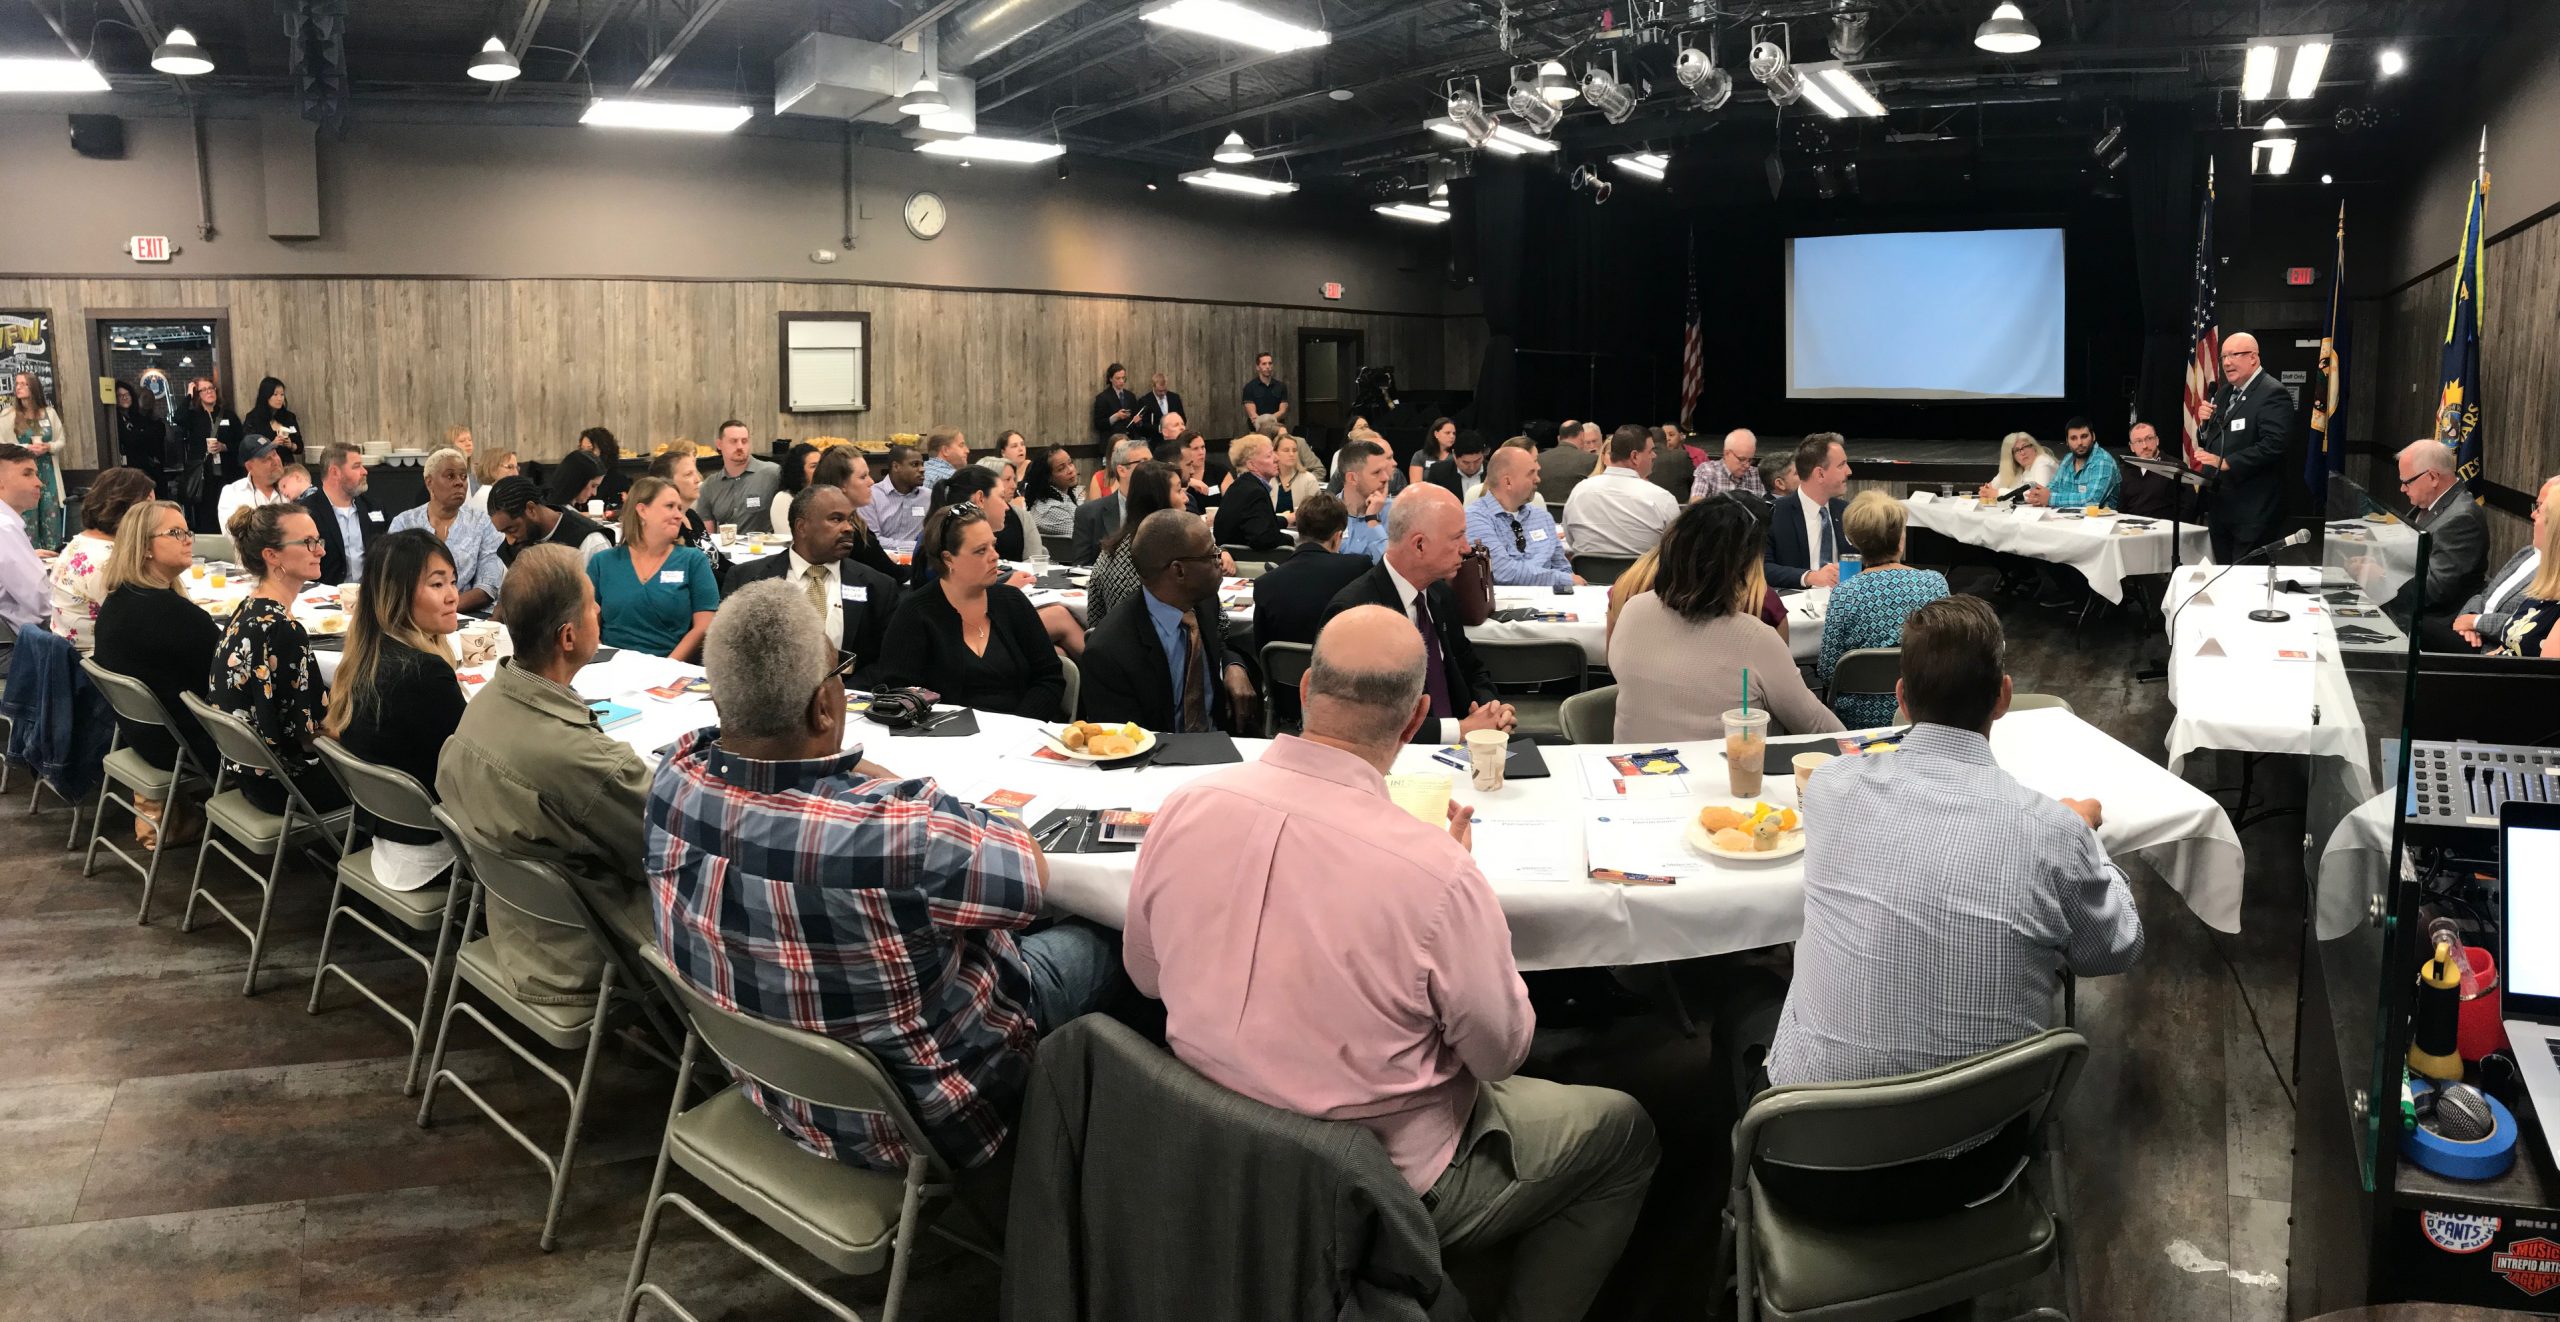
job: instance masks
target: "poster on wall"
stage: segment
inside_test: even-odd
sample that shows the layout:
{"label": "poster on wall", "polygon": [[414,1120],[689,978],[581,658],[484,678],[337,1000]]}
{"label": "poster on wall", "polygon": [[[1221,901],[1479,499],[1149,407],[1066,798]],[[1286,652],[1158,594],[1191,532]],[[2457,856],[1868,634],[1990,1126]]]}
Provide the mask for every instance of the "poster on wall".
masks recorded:
{"label": "poster on wall", "polygon": [[0,309],[0,378],[13,383],[16,372],[32,373],[43,387],[47,399],[60,407],[52,317],[47,311],[26,309]]}

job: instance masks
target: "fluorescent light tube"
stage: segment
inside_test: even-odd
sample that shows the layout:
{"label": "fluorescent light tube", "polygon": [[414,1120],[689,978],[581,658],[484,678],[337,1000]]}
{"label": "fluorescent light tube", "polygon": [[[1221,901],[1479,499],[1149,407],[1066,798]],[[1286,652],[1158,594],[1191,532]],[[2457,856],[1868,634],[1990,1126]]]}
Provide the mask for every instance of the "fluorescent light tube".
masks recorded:
{"label": "fluorescent light tube", "polygon": [[0,57],[0,93],[90,93],[111,91],[110,85],[91,61],[61,57]]}
{"label": "fluorescent light tube", "polygon": [[1615,156],[1611,158],[1613,164],[1623,171],[1651,181],[1663,181],[1667,170],[1668,157],[1662,153],[1645,152]]}
{"label": "fluorescent light tube", "polygon": [[1493,135],[1486,144],[1489,148],[1507,155],[1518,155],[1526,153],[1551,154],[1560,150],[1560,144],[1504,124],[1497,126]]}
{"label": "fluorescent light tube", "polygon": [[1449,212],[1407,202],[1396,202],[1372,206],[1374,211],[1382,215],[1418,222],[1436,224],[1446,223],[1451,217]]}
{"label": "fluorescent light tube", "polygon": [[752,117],[752,107],[740,105],[719,105],[619,98],[597,98],[581,118],[581,123],[598,126],[697,132],[732,132]]}
{"label": "fluorescent light tube", "polygon": [[1868,117],[1882,118],[1886,112],[1881,103],[1856,75],[1844,66],[1836,64],[1821,70],[1818,80],[1825,83],[1854,111]]}
{"label": "fluorescent light tube", "polygon": [[1275,196],[1298,192],[1299,185],[1292,181],[1274,180],[1257,176],[1209,168],[1204,168],[1180,174],[1178,178],[1183,182],[1203,187],[1255,196]]}
{"label": "fluorescent light tube", "polygon": [[2287,96],[2292,99],[2309,99],[2315,94],[2331,46],[2326,41],[2309,41],[2296,47],[2287,88]]}
{"label": "fluorescent light tube", "polygon": [[1848,117],[1849,113],[1834,97],[1831,90],[1818,81],[1808,80],[1800,84],[1802,98],[1828,117],[1839,120]]}
{"label": "fluorescent light tube", "polygon": [[915,150],[919,153],[1004,163],[1037,163],[1063,155],[1064,147],[1059,143],[970,135],[962,137],[930,140],[919,143]]}
{"label": "fluorescent light tube", "polygon": [[2267,98],[2273,89],[2279,55],[2278,48],[2270,44],[2251,43],[2246,52],[2240,98],[2244,101],[2255,101]]}
{"label": "fluorescent light tube", "polygon": [[1174,0],[1140,15],[1144,21],[1278,53],[1326,45],[1330,40],[1329,32],[1286,21],[1230,0]]}

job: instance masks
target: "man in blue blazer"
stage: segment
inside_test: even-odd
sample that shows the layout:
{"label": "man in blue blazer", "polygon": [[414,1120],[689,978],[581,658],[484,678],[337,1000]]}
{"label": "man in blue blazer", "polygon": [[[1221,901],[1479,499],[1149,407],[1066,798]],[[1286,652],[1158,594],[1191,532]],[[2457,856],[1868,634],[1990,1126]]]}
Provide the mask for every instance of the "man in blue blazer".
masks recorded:
{"label": "man in blue blazer", "polygon": [[1835,586],[1839,579],[1838,558],[1846,544],[1840,529],[1847,505],[1843,494],[1852,473],[1841,434],[1825,432],[1808,435],[1795,451],[1794,470],[1798,479],[1795,491],[1771,500],[1764,568],[1770,587],[1782,590]]}

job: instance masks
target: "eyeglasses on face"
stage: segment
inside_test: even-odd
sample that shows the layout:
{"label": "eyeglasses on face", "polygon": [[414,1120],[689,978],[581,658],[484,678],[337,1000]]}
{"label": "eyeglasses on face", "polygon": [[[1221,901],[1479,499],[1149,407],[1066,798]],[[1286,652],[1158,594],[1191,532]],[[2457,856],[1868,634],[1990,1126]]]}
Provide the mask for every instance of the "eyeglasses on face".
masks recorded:
{"label": "eyeglasses on face", "polygon": [[185,527],[180,527],[161,531],[151,535],[155,538],[172,538],[192,542],[196,535],[193,530]]}
{"label": "eyeglasses on face", "polygon": [[312,551],[320,551],[325,549],[326,542],[316,535],[308,538],[287,541],[281,544],[286,547],[296,547]]}

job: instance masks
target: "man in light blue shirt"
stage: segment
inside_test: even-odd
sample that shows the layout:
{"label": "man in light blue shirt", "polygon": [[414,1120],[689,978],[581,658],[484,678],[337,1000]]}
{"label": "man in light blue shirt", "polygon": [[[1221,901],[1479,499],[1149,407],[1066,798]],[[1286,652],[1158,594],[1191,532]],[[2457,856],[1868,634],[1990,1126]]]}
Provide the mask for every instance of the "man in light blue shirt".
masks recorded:
{"label": "man in light blue shirt", "polygon": [[873,486],[871,503],[864,510],[865,521],[885,547],[902,552],[911,550],[920,536],[922,523],[930,502],[931,486],[924,480],[928,465],[916,449],[899,443],[889,448],[887,481]]}
{"label": "man in light blue shirt", "polygon": [[1536,497],[1540,475],[1537,457],[1526,449],[1506,448],[1496,451],[1487,462],[1484,494],[1467,506],[1468,540],[1489,550],[1494,581],[1499,586],[1538,586],[1561,587],[1579,585],[1553,519]]}
{"label": "man in light blue shirt", "polygon": [[2085,419],[2074,417],[2066,424],[2066,440],[2070,451],[2056,469],[2048,486],[2032,489],[2024,498],[2028,503],[2058,509],[2094,507],[2115,508],[2120,487],[2120,469],[2111,455],[2097,445],[2093,426]]}
{"label": "man in light blue shirt", "polygon": [[968,462],[968,448],[964,433],[955,427],[941,426],[929,433],[924,441],[925,462],[923,472],[923,489],[929,493]]}
{"label": "man in light blue shirt", "polygon": [[1387,494],[1394,475],[1395,463],[1384,447],[1373,442],[1361,441],[1348,444],[1343,449],[1343,502],[1350,516],[1340,550],[1344,554],[1362,555],[1375,562],[1382,558],[1386,547],[1385,512]]}

